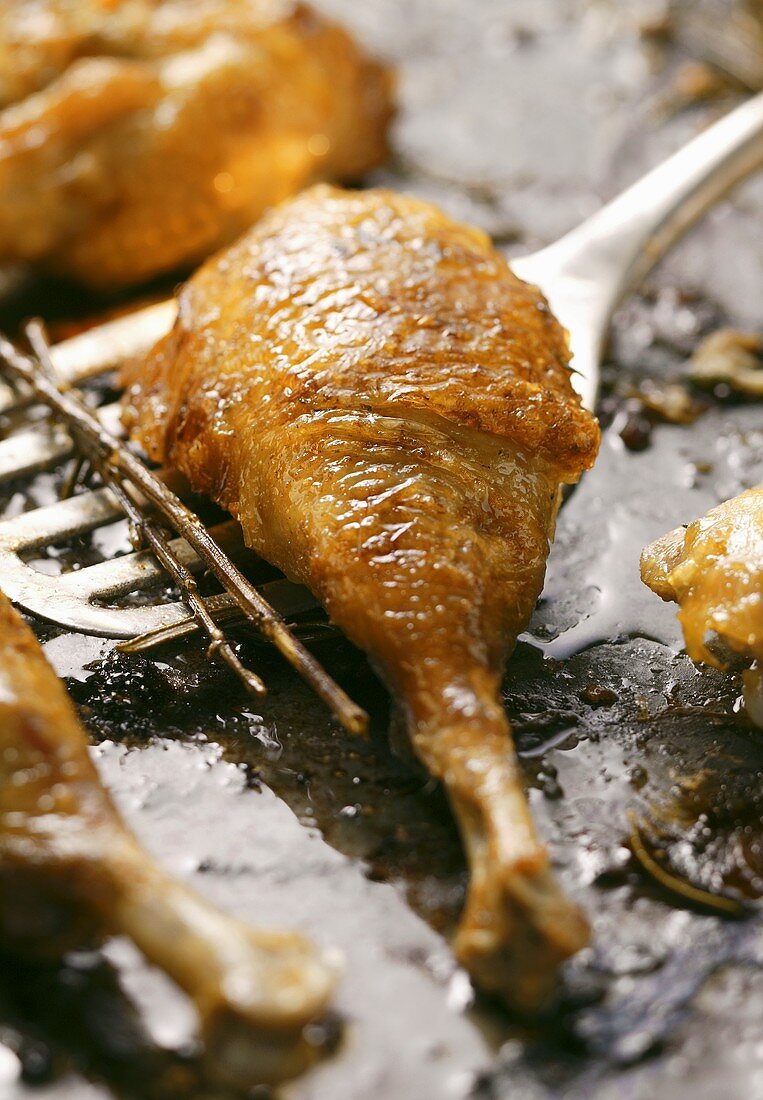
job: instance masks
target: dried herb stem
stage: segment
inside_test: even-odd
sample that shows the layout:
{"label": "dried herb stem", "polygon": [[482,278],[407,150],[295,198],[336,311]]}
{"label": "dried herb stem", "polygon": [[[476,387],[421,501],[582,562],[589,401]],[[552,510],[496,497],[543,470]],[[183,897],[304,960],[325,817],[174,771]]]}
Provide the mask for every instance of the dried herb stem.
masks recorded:
{"label": "dried herb stem", "polygon": [[[191,616],[166,626],[158,627],[117,644],[117,648],[124,652],[135,653],[148,651],[192,634],[200,628],[197,621]],[[205,599],[205,606],[216,624],[239,621],[245,618],[238,605],[227,592]],[[300,640],[305,641],[330,638],[338,636],[338,628],[328,621],[319,618],[290,623],[290,628]],[[276,584],[289,582],[271,582]]]}
{"label": "dried herb stem", "polygon": [[[148,651],[192,634],[198,629],[198,624],[192,616],[169,625],[157,627],[134,637],[118,643],[117,648],[123,652],[134,653]],[[233,598],[227,592],[205,599],[205,606],[216,624],[244,619],[243,613]]]}
{"label": "dried herb stem", "polygon": [[[109,481],[127,485],[157,509],[167,523],[187,542],[241,608],[246,616],[275,646],[351,732],[364,732],[369,718],[332,679],[289,629],[279,614],[267,602],[215,542],[199,519],[126,445],[103,426],[77,393],[59,382],[49,355],[44,329],[38,322],[28,327],[28,335],[35,352],[34,357],[25,354],[0,333],[0,356],[13,378],[27,383],[37,398],[47,405],[72,431],[88,456],[106,472]],[[216,635],[209,648],[226,659]],[[218,630],[210,615],[209,621],[214,631]],[[194,599],[203,604],[194,588]]]}
{"label": "dried herb stem", "polygon": [[746,910],[744,903],[736,899],[712,892],[697,886],[677,876],[664,868],[650,853],[642,836],[642,829],[632,809],[628,814],[630,829],[629,843],[633,854],[646,873],[664,888],[688,902],[732,916],[743,916]]}
{"label": "dried herb stem", "polygon": [[210,658],[217,656],[227,664],[251,692],[260,695],[266,694],[266,686],[258,675],[245,667],[236,655],[226,637],[210,614],[198,592],[196,580],[188,569],[176,556],[171,549],[165,533],[158,524],[144,517],[130,495],[128,488],[116,479],[112,479],[106,472],[105,479],[134,528],[177,584],[199,627],[206,632],[209,639],[207,654]]}

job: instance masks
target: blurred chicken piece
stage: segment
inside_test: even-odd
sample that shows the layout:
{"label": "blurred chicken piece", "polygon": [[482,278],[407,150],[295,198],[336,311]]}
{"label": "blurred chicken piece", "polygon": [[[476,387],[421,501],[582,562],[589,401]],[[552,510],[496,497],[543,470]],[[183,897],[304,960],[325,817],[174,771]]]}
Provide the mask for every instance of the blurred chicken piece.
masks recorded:
{"label": "blurred chicken piece", "polygon": [[202,259],[247,229],[265,208],[319,178],[353,179],[385,157],[391,82],[388,72],[364,55],[344,31],[293,0],[13,0],[0,6],[0,263],[24,262],[107,289],[129,286]]}
{"label": "blurred chicken piece", "polygon": [[[726,667],[730,653],[763,661],[763,486],[758,486],[718,506],[686,527],[680,527],[663,536],[644,550],[641,559],[641,576],[644,583],[665,600],[675,600],[680,606],[678,617],[682,626],[688,654],[693,659],[721,668]],[[720,653],[716,645],[719,641],[723,648]]]}
{"label": "blurred chicken piece", "polygon": [[383,191],[351,193],[320,185],[275,210],[237,244],[205,265],[180,293],[178,322],[147,360],[128,371],[127,421],[155,460],[171,464],[240,519],[248,543],[292,578],[308,585],[349,637],[368,652],[402,710],[414,750],[446,789],[463,833],[472,881],[455,945],[458,957],[482,986],[523,1009],[538,1009],[554,988],[558,964],[587,941],[586,920],[558,887],[532,822],[499,690],[505,657],[528,620],[541,587],[561,482],[573,482],[595,457],[599,429],[571,389],[565,336],[538,290],[519,281],[482,232],[453,222],[429,204]]}
{"label": "blurred chicken piece", "polygon": [[255,930],[222,913],[160,869],[125,828],[101,784],[87,751],[87,739],[62,685],[46,661],[31,631],[0,593],[0,950],[28,956],[56,956],[92,937],[123,933],[194,999],[201,1020],[210,1069],[218,1081],[238,1086],[277,1081],[299,1072],[316,1052],[304,1037],[304,1028],[323,1011],[335,981],[334,972],[309,943],[296,934]]}

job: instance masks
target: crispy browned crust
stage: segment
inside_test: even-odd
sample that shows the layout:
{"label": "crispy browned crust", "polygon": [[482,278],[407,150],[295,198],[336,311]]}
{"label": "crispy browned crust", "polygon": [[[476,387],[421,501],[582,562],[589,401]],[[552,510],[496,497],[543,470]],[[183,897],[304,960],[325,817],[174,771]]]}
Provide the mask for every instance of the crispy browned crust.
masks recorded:
{"label": "crispy browned crust", "polygon": [[294,0],[86,0],[72,5],[53,0],[14,0],[0,11],[0,261],[25,261],[72,276],[97,287],[121,287],[200,260],[247,229],[263,210],[317,179],[351,180],[386,157],[392,92],[390,71],[369,58],[343,29]]}
{"label": "crispy browned crust", "polygon": [[[213,437],[233,427],[242,398],[249,409],[256,402],[262,431],[281,428],[308,411],[358,409],[400,415],[412,410],[432,413],[453,423],[506,438],[533,453],[541,453],[563,480],[574,481],[595,459],[600,434],[595,419],[582,408],[570,382],[568,341],[539,290],[517,279],[483,232],[454,222],[432,205],[384,189],[354,193],[319,185],[277,208],[233,247],[205,264],[180,293],[179,321],[165,342],[127,381],[134,385],[135,429],[154,458],[188,468],[187,447],[213,446]],[[235,477],[221,492],[226,505],[236,505]],[[207,474],[193,461],[197,476],[215,478],[215,457],[210,451]]]}
{"label": "crispy browned crust", "polygon": [[720,667],[728,663],[726,655],[707,647],[719,638],[728,651],[752,659],[763,660],[763,486],[759,486],[721,504],[685,528],[676,528],[644,549],[641,559],[641,579],[663,599],[677,601],[687,650],[692,659]]}

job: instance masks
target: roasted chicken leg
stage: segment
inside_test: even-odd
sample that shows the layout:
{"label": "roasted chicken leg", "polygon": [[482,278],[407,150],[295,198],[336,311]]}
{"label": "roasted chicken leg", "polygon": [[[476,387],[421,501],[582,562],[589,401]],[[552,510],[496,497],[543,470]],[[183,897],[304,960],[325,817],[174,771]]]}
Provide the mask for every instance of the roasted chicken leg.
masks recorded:
{"label": "roasted chicken leg", "polygon": [[415,753],[446,788],[462,831],[472,874],[468,902],[456,937],[456,953],[481,985],[523,1008],[538,1008],[553,987],[559,962],[587,941],[587,923],[555,882],[546,850],[535,834],[499,691],[504,659],[529,617],[542,584],[561,482],[574,481],[595,456],[599,430],[571,389],[565,336],[538,290],[517,280],[483,233],[451,221],[433,206],[385,191],[350,193],[320,185],[275,210],[237,244],[202,267],[180,294],[178,323],[147,359],[128,371],[127,420],[154,460],[173,465],[240,519],[248,543],[292,578],[310,586],[336,623],[369,654],[402,709]]}
{"label": "roasted chicken leg", "polygon": [[54,957],[90,938],[123,933],[193,998],[200,1015],[211,1068],[217,1080],[238,1085],[277,1081],[300,1071],[314,1052],[304,1037],[304,1028],[323,1011],[335,980],[334,970],[307,941],[295,934],[251,929],[216,909],[160,869],[126,829],[100,782],[87,750],[87,739],[64,689],[47,662],[30,630],[0,593],[0,952]]}
{"label": "roasted chicken leg", "polygon": [[318,178],[353,179],[384,157],[390,109],[390,75],[366,57],[344,31],[294,0],[14,0],[0,5],[0,262],[23,262],[68,275],[101,289],[129,285],[201,259],[245,230],[269,206]]}

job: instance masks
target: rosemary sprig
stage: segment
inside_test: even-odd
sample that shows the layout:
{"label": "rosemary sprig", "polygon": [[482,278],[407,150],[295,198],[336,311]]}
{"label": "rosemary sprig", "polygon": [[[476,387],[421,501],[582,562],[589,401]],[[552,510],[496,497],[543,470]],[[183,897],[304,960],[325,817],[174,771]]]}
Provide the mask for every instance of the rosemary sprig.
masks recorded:
{"label": "rosemary sprig", "polygon": [[[116,649],[128,653],[139,653],[149,651],[191,635],[200,628],[194,616],[189,616],[164,627],[158,627],[118,643]],[[338,629],[331,623],[321,618],[288,623],[289,627],[302,642],[323,641],[334,638],[338,635]],[[227,593],[205,599],[204,604],[216,624],[245,621],[242,611]]]}
{"label": "rosemary sprig", "polygon": [[[268,581],[263,587],[262,594],[289,624],[291,630],[301,641],[324,640],[337,634],[337,628],[327,621],[320,619],[289,621],[290,617],[316,612],[316,602],[307,590],[284,579]],[[148,651],[192,634],[200,628],[192,615],[166,626],[157,627],[118,644],[117,648],[124,652],[133,653]],[[228,593],[221,593],[205,599],[205,605],[216,624],[245,621],[245,616],[236,602]]]}
{"label": "rosemary sprig", "polygon": [[[288,628],[283,620],[219,547],[196,515],[120,440],[105,428],[76,392],[57,379],[44,329],[40,323],[33,323],[27,331],[35,352],[34,357],[24,354],[0,332],[0,358],[13,378],[27,384],[33,392],[73,433],[89,458],[112,488],[116,482],[124,493],[129,485],[130,500],[139,513],[142,535],[147,536],[146,518],[135,497],[136,493],[156,508],[168,525],[184,538],[260,632],[273,643],[295,669],[326,703],[348,731],[358,733],[367,729],[368,715],[350,699]],[[202,601],[193,584],[190,597],[188,583],[184,578],[179,584],[190,610],[195,613]],[[227,659],[224,647],[221,651],[218,627],[208,615],[214,635],[202,624],[211,638],[210,653]],[[162,561],[161,537],[154,543],[148,538],[151,548]],[[260,679],[249,673],[251,688]]]}
{"label": "rosemary sprig", "polygon": [[[113,493],[129,522],[131,543],[136,550],[148,546],[179,588],[183,599],[191,611],[194,619],[209,638],[207,654],[210,658],[217,656],[226,663],[252,694],[266,695],[266,685],[259,676],[245,667],[238,658],[219,627],[211,616],[198,592],[197,582],[189,570],[172,551],[165,533],[157,521],[144,514],[128,489],[129,483],[106,462],[100,461],[89,440],[83,437],[80,430],[75,428],[75,438],[84,461],[97,471]],[[51,357],[46,331],[41,321],[32,319],[25,327],[24,331],[41,366],[52,381],[56,382],[56,369]]]}
{"label": "rosemary sprig", "polygon": [[[168,626],[157,627],[118,643],[117,647],[120,651],[128,653],[137,653],[148,651],[192,634],[199,628],[195,617],[189,616]],[[205,599],[206,609],[217,624],[245,619],[243,613],[234,599],[227,592]]]}
{"label": "rosemary sprig", "polygon": [[174,554],[165,533],[157,523],[145,517],[131,496],[128,487],[116,478],[112,479],[107,471],[106,481],[126,515],[139,541],[146,544],[176,583],[197,624],[208,635],[207,657],[217,656],[226,663],[253,694],[264,695],[267,690],[263,680],[251,670],[246,668],[238,658],[224,634],[207,609],[204,601],[199,594],[196,580],[188,569]]}
{"label": "rosemary sprig", "polygon": [[90,463],[86,456],[82,453],[75,456],[60,493],[61,499],[67,499],[72,496],[80,484],[85,483],[90,471]]}

